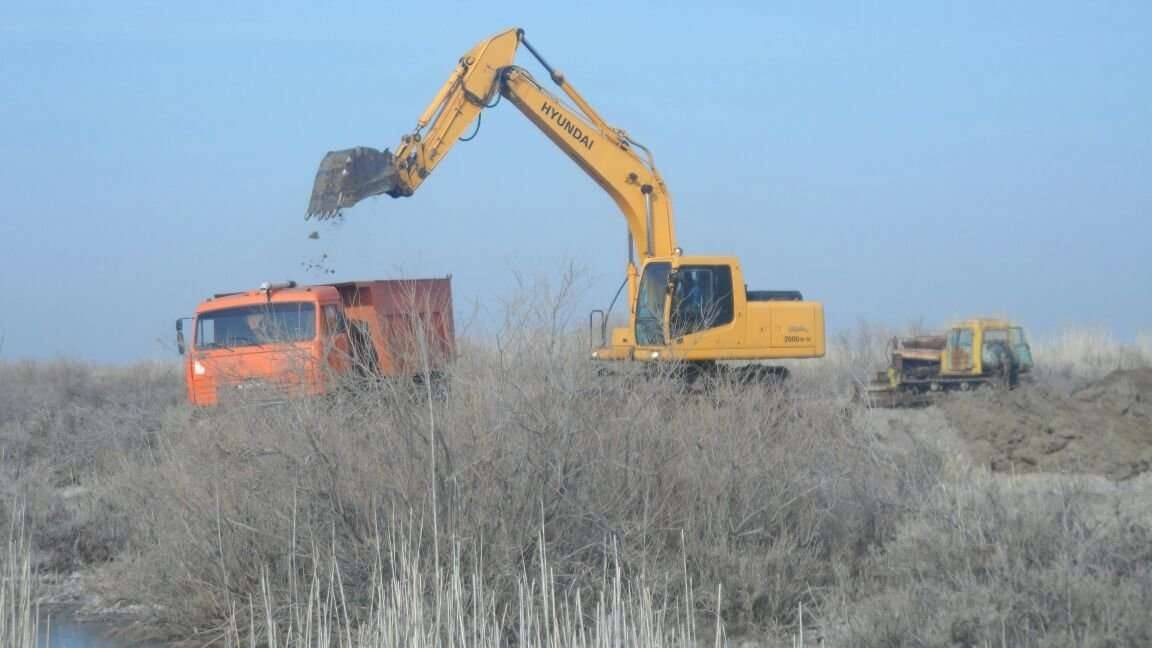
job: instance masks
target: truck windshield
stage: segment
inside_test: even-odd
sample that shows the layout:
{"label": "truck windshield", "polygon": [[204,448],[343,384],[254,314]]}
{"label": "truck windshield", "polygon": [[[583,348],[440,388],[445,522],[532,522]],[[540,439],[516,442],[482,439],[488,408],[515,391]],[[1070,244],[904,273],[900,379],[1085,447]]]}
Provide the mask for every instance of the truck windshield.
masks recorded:
{"label": "truck windshield", "polygon": [[315,304],[304,302],[290,302],[223,309],[199,313],[196,322],[195,345],[198,349],[230,348],[312,340],[316,334]]}

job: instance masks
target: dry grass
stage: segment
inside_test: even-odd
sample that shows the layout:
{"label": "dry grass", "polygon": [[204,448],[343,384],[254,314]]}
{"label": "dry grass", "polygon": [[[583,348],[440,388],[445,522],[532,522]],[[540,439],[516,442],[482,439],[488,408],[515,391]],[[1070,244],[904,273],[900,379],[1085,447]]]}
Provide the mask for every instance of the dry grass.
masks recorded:
{"label": "dry grass", "polygon": [[1106,329],[1097,327],[1069,329],[1047,338],[1043,337],[1033,340],[1033,349],[1037,364],[1036,375],[1054,386],[1070,389],[1074,389],[1101,378],[1114,370],[1152,367],[1152,331],[1137,335],[1134,343],[1121,343]]}
{"label": "dry grass", "polygon": [[[125,572],[130,587],[166,604],[166,617],[185,627],[225,618],[259,588],[263,567],[285,570],[285,556],[297,556],[306,567],[315,545],[334,555],[353,607],[367,609],[372,589],[377,521],[415,514],[431,532],[420,536],[424,553],[443,566],[459,545],[465,573],[478,573],[496,604],[515,609],[524,573],[539,573],[542,545],[546,546],[558,589],[594,593],[609,560],[631,586],[659,591],[686,578],[709,585],[694,594],[702,616],[719,608],[733,633],[792,628],[799,603],[818,609],[823,592],[837,587],[840,567],[850,572],[893,530],[908,476],[901,457],[877,457],[853,422],[852,412],[834,403],[766,389],[745,393],[721,384],[710,396],[682,394],[677,383],[658,379],[626,383],[597,377],[561,337],[505,338],[496,352],[474,352],[458,365],[447,402],[429,402],[406,390],[384,386],[331,401],[298,402],[268,410],[237,408],[219,411],[162,429],[151,452],[136,454],[123,472],[107,484],[108,498],[133,513]],[[683,594],[673,589],[663,604],[678,607]],[[385,574],[400,568],[385,560]]]}
{"label": "dry grass", "polygon": [[964,470],[928,494],[874,561],[857,594],[844,600],[833,616],[841,620],[830,637],[837,646],[1132,646],[1152,644],[1152,625],[1147,614],[1152,598],[1152,479],[1118,486],[1101,478],[1045,475],[1025,477],[992,477],[982,471]]}
{"label": "dry grass", "polygon": [[10,521],[7,543],[4,552],[0,553],[0,646],[15,648],[37,648],[39,612],[36,602],[36,586],[31,565],[31,546],[24,531],[22,515],[19,511]]}
{"label": "dry grass", "polygon": [[[520,646],[564,648],[693,646],[700,645],[690,611],[693,590],[688,580],[681,582],[687,609],[667,609],[658,603],[669,597],[625,580],[617,560],[603,566],[602,576],[590,592],[564,590],[557,581],[542,547],[539,574],[522,573],[517,580],[516,597],[510,606],[503,606],[486,588],[486,581],[480,570],[465,571],[462,546],[458,543],[444,565],[435,565],[429,556],[422,555],[417,529],[400,524],[403,530],[377,542],[378,558],[373,574],[371,602],[360,623],[351,622],[339,562],[313,555],[311,572],[301,581],[290,568],[286,602],[276,600],[269,573],[262,576],[260,600],[234,616],[225,636],[225,645],[267,645],[271,647],[368,648],[400,646],[491,647],[507,645],[513,635]],[[724,638],[722,626],[712,627],[715,642]],[[280,605],[291,611],[287,616],[279,612]],[[400,566],[390,571],[385,565]]]}
{"label": "dry grass", "polygon": [[[26,494],[32,526],[56,569],[106,562],[117,593],[152,605],[154,620],[175,635],[279,645],[507,645],[677,645],[714,640],[718,625],[726,637],[787,638],[799,634],[802,608],[808,637],[822,635],[834,645],[1131,645],[1152,630],[1139,607],[1150,603],[1146,551],[1152,516],[1138,506],[1149,494],[1060,476],[1044,482],[994,477],[965,466],[952,449],[923,439],[895,445],[875,436],[871,413],[845,397],[880,364],[891,330],[865,326],[831,341],[828,361],[796,364],[792,388],[748,390],[718,383],[708,394],[688,394],[665,377],[598,376],[587,358],[582,317],[569,317],[558,300],[529,299],[511,304],[500,336],[464,345],[444,401],[395,382],[361,386],[333,397],[265,407],[253,402],[197,413],[182,405],[181,379],[174,367],[152,366],[107,372],[73,364],[0,364],[1,507]],[[1117,350],[1073,336],[1057,345],[1035,345],[1042,379],[1079,379],[1122,362],[1148,362],[1148,349]]]}
{"label": "dry grass", "polygon": [[[896,328],[861,321],[853,329],[830,333],[827,340],[825,357],[818,360],[785,361],[780,364],[788,367],[795,383],[807,394],[820,394],[826,397],[843,397],[857,387],[865,385],[877,371],[885,367],[888,361],[889,346],[893,336],[909,334]],[[911,325],[907,328],[912,331],[920,330],[918,325]]]}
{"label": "dry grass", "polygon": [[88,497],[109,476],[123,470],[123,457],[150,451],[159,429],[187,415],[182,406],[181,375],[177,364],[140,364],[122,368],[101,368],[71,361],[0,363],[0,520],[6,519],[7,506],[18,498],[26,502],[30,532],[41,546],[51,548],[49,568],[63,570],[110,559],[122,548],[126,527],[125,511],[110,499]]}

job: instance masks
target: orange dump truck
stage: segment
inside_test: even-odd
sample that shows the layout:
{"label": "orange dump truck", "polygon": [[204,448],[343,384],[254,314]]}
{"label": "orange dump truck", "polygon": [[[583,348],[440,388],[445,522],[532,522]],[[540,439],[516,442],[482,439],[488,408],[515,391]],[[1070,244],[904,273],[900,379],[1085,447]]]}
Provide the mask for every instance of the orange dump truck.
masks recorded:
{"label": "orange dump truck", "polygon": [[[178,351],[185,356],[185,375],[189,402],[206,407],[237,398],[255,395],[302,396],[323,394],[343,378],[354,376],[422,381],[439,375],[456,353],[450,277],[443,278],[358,281],[299,286],[295,282],[267,283],[252,291],[218,294],[198,305],[193,317],[176,320]],[[184,322],[191,320],[191,344],[185,337]]]}

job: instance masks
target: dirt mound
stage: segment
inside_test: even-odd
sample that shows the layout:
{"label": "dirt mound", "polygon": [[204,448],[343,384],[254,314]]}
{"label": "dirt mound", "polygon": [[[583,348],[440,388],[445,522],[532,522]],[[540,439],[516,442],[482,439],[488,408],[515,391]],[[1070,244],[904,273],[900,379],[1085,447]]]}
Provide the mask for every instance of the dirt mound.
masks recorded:
{"label": "dirt mound", "polygon": [[1026,386],[1008,393],[996,392],[958,396],[941,402],[940,408],[968,446],[975,460],[989,465],[993,470],[1022,472],[1055,471],[1100,474],[1116,480],[1124,480],[1152,469],[1152,369],[1117,371],[1069,395],[1038,385]]}
{"label": "dirt mound", "polygon": [[1074,393],[1073,397],[1079,401],[1094,404],[1099,408],[1120,416],[1134,416],[1152,420],[1152,369],[1115,371],[1104,378]]}

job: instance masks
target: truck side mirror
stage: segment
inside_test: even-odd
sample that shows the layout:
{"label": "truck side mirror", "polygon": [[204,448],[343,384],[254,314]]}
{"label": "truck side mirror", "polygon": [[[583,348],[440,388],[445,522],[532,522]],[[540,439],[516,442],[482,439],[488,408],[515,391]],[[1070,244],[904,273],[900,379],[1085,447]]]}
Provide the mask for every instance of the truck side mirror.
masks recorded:
{"label": "truck side mirror", "polygon": [[178,353],[182,356],[185,352],[185,341],[183,331],[183,320],[187,318],[181,318],[176,320],[176,342]]}

